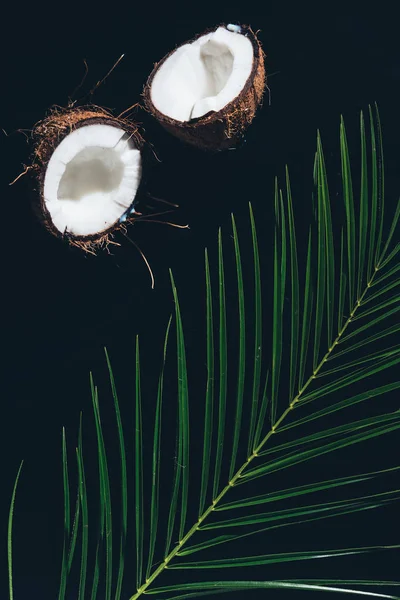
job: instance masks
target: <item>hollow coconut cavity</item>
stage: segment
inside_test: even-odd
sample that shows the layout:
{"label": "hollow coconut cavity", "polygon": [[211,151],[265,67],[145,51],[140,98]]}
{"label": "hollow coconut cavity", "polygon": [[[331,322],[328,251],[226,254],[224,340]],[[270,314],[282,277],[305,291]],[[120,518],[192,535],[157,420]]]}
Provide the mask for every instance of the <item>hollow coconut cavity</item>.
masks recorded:
{"label": "hollow coconut cavity", "polygon": [[143,94],[146,107],[168,131],[183,140],[205,149],[218,150],[231,147],[235,145],[253,119],[262,99],[266,81],[264,65],[264,54],[255,34],[249,27],[229,24],[219,26],[198,36],[193,40],[182,45],[167,55],[160,63],[156,64],[146,84]]}
{"label": "hollow coconut cavity", "polygon": [[90,252],[99,246],[108,244],[113,233],[123,225],[126,220],[135,214],[135,201],[142,177],[142,161],[141,150],[143,142],[136,126],[128,121],[114,118],[102,109],[70,109],[65,111],[53,113],[36,127],[34,134],[37,140],[34,167],[39,176],[40,200],[37,212],[40,219],[52,234],[66,239],[72,244]]}

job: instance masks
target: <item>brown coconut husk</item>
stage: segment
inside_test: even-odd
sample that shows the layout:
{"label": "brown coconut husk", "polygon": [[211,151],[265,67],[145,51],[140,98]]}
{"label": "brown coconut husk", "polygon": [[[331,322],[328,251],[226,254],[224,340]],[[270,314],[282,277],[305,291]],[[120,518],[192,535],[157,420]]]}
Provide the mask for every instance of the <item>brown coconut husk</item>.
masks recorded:
{"label": "brown coconut husk", "polygon": [[[148,79],[142,94],[147,111],[153,115],[166,130],[183,141],[194,145],[205,150],[221,150],[234,147],[240,140],[261,105],[266,85],[266,76],[264,62],[265,54],[256,35],[249,26],[241,25],[242,34],[247,36],[253,47],[253,65],[252,70],[244,86],[239,95],[217,112],[212,111],[198,118],[183,122],[175,120],[160,112],[154,105],[151,98],[151,85],[157,71],[170,56],[174,53],[176,49],[167,54],[159,63],[155,63],[154,68]],[[194,42],[199,38],[215,31],[220,27],[226,28],[226,24],[221,24],[216,27],[209,29],[195,37],[184,45]]]}
{"label": "brown coconut husk", "polygon": [[[46,206],[44,198],[44,179],[49,161],[56,148],[66,136],[79,127],[95,124],[107,124],[124,130],[133,140],[136,147],[141,151],[144,145],[144,141],[139,131],[138,125],[129,120],[114,116],[106,109],[94,106],[72,108],[54,108],[45,119],[36,124],[33,130],[32,135],[34,142],[33,160],[30,168],[34,174],[38,183],[39,203],[36,196],[33,206],[34,211],[39,220],[52,235],[65,240],[71,245],[94,255],[101,248],[108,248],[109,244],[115,244],[112,239],[115,233],[120,230],[126,231],[126,222],[117,222],[107,229],[95,234],[84,236],[60,232],[52,223],[51,216]],[[140,189],[140,184],[130,208],[132,207]],[[132,215],[128,217],[126,221],[132,221],[136,218]]]}

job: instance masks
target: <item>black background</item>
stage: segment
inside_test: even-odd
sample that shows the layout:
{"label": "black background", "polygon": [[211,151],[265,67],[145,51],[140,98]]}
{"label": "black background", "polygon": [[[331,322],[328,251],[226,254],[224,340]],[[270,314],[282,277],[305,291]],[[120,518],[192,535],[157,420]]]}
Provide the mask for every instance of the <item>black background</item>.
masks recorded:
{"label": "black background", "polygon": [[[297,223],[304,237],[308,224],[316,130],[320,129],[334,187],[339,185],[338,140],[340,113],[345,117],[350,141],[357,155],[359,110],[377,101],[383,126],[388,207],[393,210],[398,194],[400,56],[395,11],[322,8],[305,7],[300,3],[215,3],[211,5],[142,3],[106,6],[8,6],[2,50],[2,89],[1,134],[2,266],[2,375],[0,556],[1,560],[0,599],[7,598],[6,555],[6,519],[13,481],[21,459],[25,459],[16,505],[14,549],[15,555],[15,597],[56,598],[62,536],[61,427],[66,426],[73,447],[81,409],[88,427],[85,439],[89,454],[94,448],[88,371],[93,371],[100,388],[107,428],[112,416],[103,349],[106,345],[112,358],[128,430],[131,425],[135,335],[141,340],[146,402],[152,405],[165,328],[173,308],[168,269],[172,269],[179,288],[191,368],[195,376],[204,372],[203,323],[203,249],[209,245],[214,263],[218,227],[224,227],[229,245],[230,212],[236,213],[248,258],[248,201],[253,203],[259,229],[268,290],[272,254],[274,176],[282,176],[287,163],[291,174]],[[32,181],[26,176],[10,187],[9,182],[29,163],[30,149],[29,131],[52,105],[65,106],[84,73],[84,58],[88,65],[88,76],[76,96],[120,112],[139,100],[142,88],[155,63],[174,47],[216,23],[228,21],[251,24],[264,46],[270,96],[248,131],[245,142],[239,149],[213,155],[185,145],[169,136],[141,109],[133,116],[143,124],[146,138],[153,144],[160,162],[154,161],[147,186],[148,193],[180,205],[171,218],[174,223],[191,225],[188,231],[148,222],[129,227],[129,234],[147,256],[157,281],[153,291],[146,266],[133,246],[123,237],[116,239],[122,245],[92,258],[51,237],[35,218],[29,205],[34,194]],[[394,560],[380,555],[374,561],[361,563],[356,574],[337,561],[329,576],[395,578]],[[373,528],[373,519],[359,522],[357,539],[347,538],[345,546],[380,543],[396,537],[388,514]],[[359,472],[379,468],[377,450],[370,446],[370,462],[355,467]],[[123,52],[124,59],[93,95],[89,93]],[[280,537],[269,548],[260,540],[254,553],[279,551]],[[351,523],[330,530],[337,547],[344,546],[340,533]],[[278,576],[302,575],[302,569],[280,570]],[[256,578],[277,577],[276,573],[259,571]],[[392,437],[381,443],[385,448],[396,439]],[[339,474],[348,466],[339,460]],[[312,537],[312,530],[298,535]]]}

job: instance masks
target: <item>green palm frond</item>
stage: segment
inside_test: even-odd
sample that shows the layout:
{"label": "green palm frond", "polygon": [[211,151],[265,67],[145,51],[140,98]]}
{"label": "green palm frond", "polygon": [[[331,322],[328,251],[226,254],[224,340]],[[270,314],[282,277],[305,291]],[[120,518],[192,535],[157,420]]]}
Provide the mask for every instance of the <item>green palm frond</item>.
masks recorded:
{"label": "green palm frond", "polygon": [[[400,404],[387,411],[387,398],[400,387],[393,374],[400,361],[398,314],[400,310],[400,278],[398,230],[400,202],[386,233],[382,141],[378,111],[368,110],[368,126],[360,115],[360,173],[353,172],[343,118],[340,123],[341,209],[332,203],[321,138],[318,132],[314,168],[313,222],[307,233],[304,261],[300,259],[299,233],[288,171],[282,189],[276,179],[274,196],[275,224],[272,246],[272,274],[263,274],[256,220],[250,205],[251,261],[243,262],[241,231],[232,215],[232,247],[229,255],[221,230],[218,237],[215,277],[208,250],[205,254],[205,369],[203,423],[194,422],[190,401],[189,355],[185,343],[184,325],[185,311],[181,312],[177,287],[171,273],[175,327],[167,327],[155,402],[153,431],[145,433],[138,340],[136,344],[134,462],[133,483],[127,472],[128,443],[110,360],[106,355],[115,410],[120,456],[119,527],[113,515],[106,447],[103,436],[97,388],[91,383],[97,439],[99,474],[99,512],[91,598],[121,599],[125,585],[130,600],[149,594],[171,600],[239,591],[276,589],[337,592],[387,598],[399,598],[386,591],[400,582],[379,580],[316,578],[275,579],[267,569],[265,580],[229,580],[230,569],[316,561],[381,552],[390,553],[400,546],[383,542],[369,546],[313,549],[246,555],[241,543],[255,535],[387,507],[400,499],[400,486],[387,488],[381,483],[387,476],[398,476],[397,464],[372,471],[279,486],[274,474],[343,449],[347,450],[400,429]],[[79,481],[74,523],[79,524],[81,548],[78,598],[87,597],[89,535],[95,537],[95,517],[89,516],[81,433],[77,451]],[[173,471],[162,449],[166,433],[164,423],[165,367],[173,346],[176,352],[176,403],[175,458]],[[70,489],[65,439],[63,435],[64,540],[59,600],[64,600],[77,541],[76,526],[71,529]],[[190,573],[200,571],[219,572],[215,581],[195,581]],[[125,557],[129,538],[135,548],[136,578]],[[265,335],[265,316],[268,299],[272,308],[271,335]],[[117,566],[113,566],[114,532],[118,531],[119,552]],[[161,476],[168,470],[170,489],[161,488]],[[237,307],[234,320],[228,310],[228,299]],[[135,502],[129,523],[129,489]],[[234,281],[226,263],[232,258]],[[375,377],[385,373],[384,385]],[[328,495],[339,490],[345,497]],[[249,270],[253,285],[246,285]],[[201,440],[202,447],[195,446],[193,440]]]}

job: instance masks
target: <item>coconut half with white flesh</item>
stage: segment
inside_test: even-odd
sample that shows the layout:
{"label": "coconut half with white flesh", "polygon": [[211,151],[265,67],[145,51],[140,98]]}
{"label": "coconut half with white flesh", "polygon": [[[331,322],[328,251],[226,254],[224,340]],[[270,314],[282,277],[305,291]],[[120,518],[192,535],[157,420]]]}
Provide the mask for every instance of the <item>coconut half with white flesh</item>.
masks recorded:
{"label": "coconut half with white flesh", "polygon": [[129,121],[115,118],[101,109],[84,109],[78,108],[53,113],[36,127],[33,135],[37,138],[34,167],[39,176],[40,200],[37,210],[40,219],[51,233],[87,251],[92,251],[110,241],[110,236],[129,218],[133,217],[135,212],[135,201],[142,178],[142,150],[143,142],[136,125]]}
{"label": "coconut half with white flesh", "polygon": [[233,147],[242,136],[247,126],[251,123],[262,100],[266,82],[264,63],[264,54],[257,38],[250,27],[229,24],[219,26],[198,36],[193,40],[182,45],[162,59],[161,63],[156,64],[146,84],[143,94],[146,107],[156,118],[164,128],[181,139],[204,149],[218,150]]}

